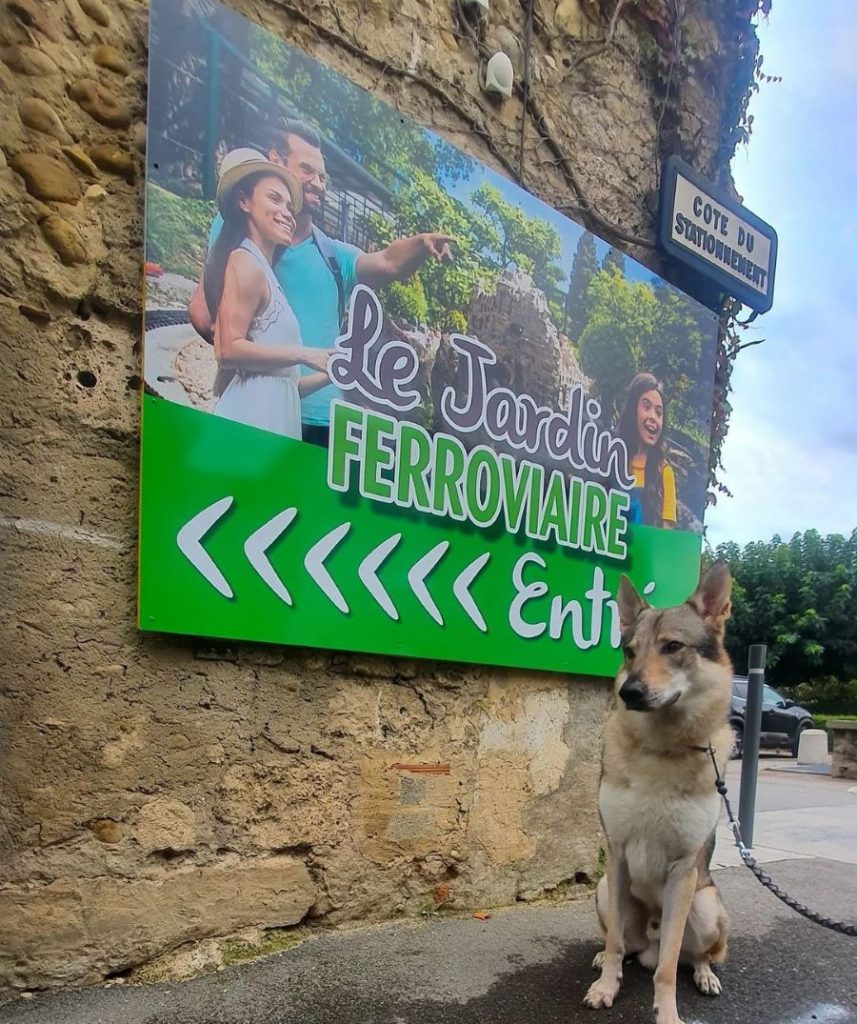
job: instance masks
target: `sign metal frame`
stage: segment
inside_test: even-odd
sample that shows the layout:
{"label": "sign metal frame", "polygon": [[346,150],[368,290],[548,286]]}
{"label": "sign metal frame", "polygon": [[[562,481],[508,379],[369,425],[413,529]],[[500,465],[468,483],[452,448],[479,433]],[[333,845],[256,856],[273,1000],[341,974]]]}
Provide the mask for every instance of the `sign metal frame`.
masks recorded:
{"label": "sign metal frame", "polygon": [[[730,197],[725,191],[709,182],[679,157],[672,155],[665,160],[662,173],[658,234],[661,246],[669,256],[689,266],[705,277],[715,282],[728,294],[736,298],[758,313],[768,312],[773,303],[778,242],[776,229]],[[731,273],[697,252],[675,241],[671,236],[675,215],[676,186],[679,177],[685,178],[706,197],[755,229],[769,241],[770,249],[767,270],[766,288],[764,293],[741,281],[740,277]]]}

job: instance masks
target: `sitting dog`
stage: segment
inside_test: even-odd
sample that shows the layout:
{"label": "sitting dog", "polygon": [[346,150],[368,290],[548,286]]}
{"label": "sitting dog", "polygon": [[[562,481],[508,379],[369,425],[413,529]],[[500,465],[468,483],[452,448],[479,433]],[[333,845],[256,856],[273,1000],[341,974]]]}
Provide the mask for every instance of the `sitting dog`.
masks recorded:
{"label": "sitting dog", "polygon": [[726,959],[728,916],[709,869],[721,805],[708,746],[714,747],[718,768],[723,774],[734,739],[728,724],[732,671],[722,640],[730,609],[731,578],[724,563],[716,562],[684,605],[661,610],[649,606],[623,576],[618,594],[624,663],[615,681],[618,699],[605,724],[599,810],[608,845],[606,873],[597,887],[596,905],[606,944],[593,963],[601,972],[584,999],[589,1008],[611,1007],[619,989],[624,957],[636,954],[640,963],[654,971],[654,1002],[657,1024],[681,1024],[676,1005],[676,980],[678,960],[692,964],[696,986],[705,994],[718,996],[722,985],[710,966]]}

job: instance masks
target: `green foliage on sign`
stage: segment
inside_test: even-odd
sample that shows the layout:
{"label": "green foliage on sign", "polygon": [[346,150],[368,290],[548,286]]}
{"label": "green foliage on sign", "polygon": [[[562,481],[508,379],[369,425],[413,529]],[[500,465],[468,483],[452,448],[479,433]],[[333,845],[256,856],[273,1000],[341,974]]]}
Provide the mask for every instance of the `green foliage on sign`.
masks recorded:
{"label": "green foliage on sign", "polygon": [[472,203],[483,212],[499,243],[498,249],[485,253],[486,261],[501,269],[514,265],[531,274],[537,287],[548,293],[557,288],[562,278],[562,272],[560,264],[561,246],[559,234],[553,226],[546,221],[528,216],[520,206],[505,200],[497,187],[484,183],[475,190],[471,197]]}
{"label": "green foliage on sign", "polygon": [[607,270],[614,268],[623,276],[625,272],[625,257],[622,251],[612,246],[611,245],[602,263],[602,269]]}
{"label": "green foliage on sign", "polygon": [[[387,245],[395,238],[426,231],[428,224],[455,237],[453,262],[441,264],[433,260],[426,264],[415,278],[420,282],[427,306],[425,320],[429,326],[445,330],[451,329],[451,313],[456,312],[465,319],[473,285],[486,283],[492,265],[483,254],[499,251],[500,239],[488,219],[481,217],[449,194],[428,174],[417,170],[399,192],[397,198],[397,215],[395,225],[385,218],[376,217],[373,226],[379,246]],[[384,305],[391,292],[389,288],[381,292]]]}
{"label": "green foliage on sign", "polygon": [[613,264],[593,275],[585,296],[587,321],[578,343],[581,367],[590,378],[608,421],[615,421],[621,410],[629,382],[638,371],[649,371],[664,384],[671,463],[680,474],[696,478],[695,485],[704,489],[702,474],[708,443],[707,423],[700,422],[700,410],[705,408],[710,382],[700,371],[700,361],[712,327],[707,313],[685,295],[665,285],[654,286],[629,280]]}
{"label": "green foliage on sign", "polygon": [[618,412],[628,383],[637,371],[650,368],[643,361],[654,323],[655,301],[654,293],[648,285],[630,282],[614,267],[594,274],[587,293],[588,322],[579,339],[580,360],[583,371],[593,379],[596,391],[608,418]]}
{"label": "green foliage on sign", "polygon": [[395,282],[386,287],[384,307],[385,313],[403,322],[414,325],[424,324],[428,318],[428,305],[420,277],[416,275],[404,283]]}
{"label": "green foliage on sign", "polygon": [[[482,184],[470,196],[472,205],[466,205],[452,196],[432,177],[420,170],[413,170],[408,181],[397,193],[395,222],[376,216],[373,225],[379,247],[388,244],[395,238],[431,229],[454,235],[454,261],[442,264],[432,261],[421,269],[418,276],[427,305],[425,320],[429,326],[444,330],[461,330],[474,286],[488,287],[501,270],[514,266],[531,274],[537,287],[553,293],[558,287],[562,276],[560,262],[561,249],[559,234],[547,221],[529,216],[518,206],[505,200],[495,186]],[[401,307],[401,293],[393,286],[381,295],[387,310],[390,298]],[[553,311],[554,320],[562,320],[559,311]]]}
{"label": "green foliage on sign", "polygon": [[857,622],[857,529],[847,538],[839,535],[821,536],[813,529],[784,542],[778,535],[767,542],[754,542],[742,547],[732,542],[719,545],[713,553],[728,562],[733,575],[733,614],[727,633],[727,645],[738,670],[746,668],[747,647],[755,643],[767,643],[770,681],[819,711],[857,711],[857,634],[853,625]]}
{"label": "green foliage on sign", "polygon": [[565,329],[570,338],[578,340],[588,321],[588,311],[587,296],[589,286],[598,269],[598,263],[594,237],[591,232],[585,230],[578,241],[573,261],[566,302],[565,317]]}
{"label": "green foliage on sign", "polygon": [[418,124],[410,119],[379,118],[361,90],[355,88],[349,80],[327,69],[316,69],[312,76],[308,75],[306,59],[298,50],[286,47],[275,37],[256,25],[250,25],[248,56],[266,78],[275,83],[279,98],[294,109],[297,115],[309,120],[329,139],[335,140],[351,158],[355,160],[387,188],[395,191],[417,171],[442,176],[451,182],[467,176],[475,162],[458,150],[428,136]]}
{"label": "green foliage on sign", "polygon": [[179,197],[149,182],[146,195],[147,207],[147,259],[156,262],[165,269],[178,273],[193,280],[198,277],[206,252],[208,232],[216,211],[214,202],[209,201]]}

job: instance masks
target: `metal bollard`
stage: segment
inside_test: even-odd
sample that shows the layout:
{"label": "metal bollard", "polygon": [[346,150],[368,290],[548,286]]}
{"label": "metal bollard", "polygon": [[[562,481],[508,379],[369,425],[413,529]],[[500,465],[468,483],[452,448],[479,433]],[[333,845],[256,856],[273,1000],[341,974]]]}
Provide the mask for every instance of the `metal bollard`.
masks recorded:
{"label": "metal bollard", "polygon": [[747,698],[744,717],[743,748],[739,804],[739,820],[743,840],[746,847],[751,848],[753,844],[754,821],[759,757],[759,750],[762,704],[767,645],[751,645],[749,651]]}

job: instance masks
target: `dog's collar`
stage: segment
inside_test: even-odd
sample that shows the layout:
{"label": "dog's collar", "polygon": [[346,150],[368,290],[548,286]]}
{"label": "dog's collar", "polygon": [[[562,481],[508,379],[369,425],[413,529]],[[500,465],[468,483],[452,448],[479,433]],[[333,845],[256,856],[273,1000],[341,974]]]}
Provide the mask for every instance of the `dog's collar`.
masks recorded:
{"label": "dog's collar", "polygon": [[[682,748],[675,748],[667,750],[652,747],[642,744],[642,749],[648,753],[664,757],[681,757],[683,752]],[[716,753],[716,750],[709,744],[705,746],[697,745],[689,745],[683,750],[697,752],[710,755]]]}

